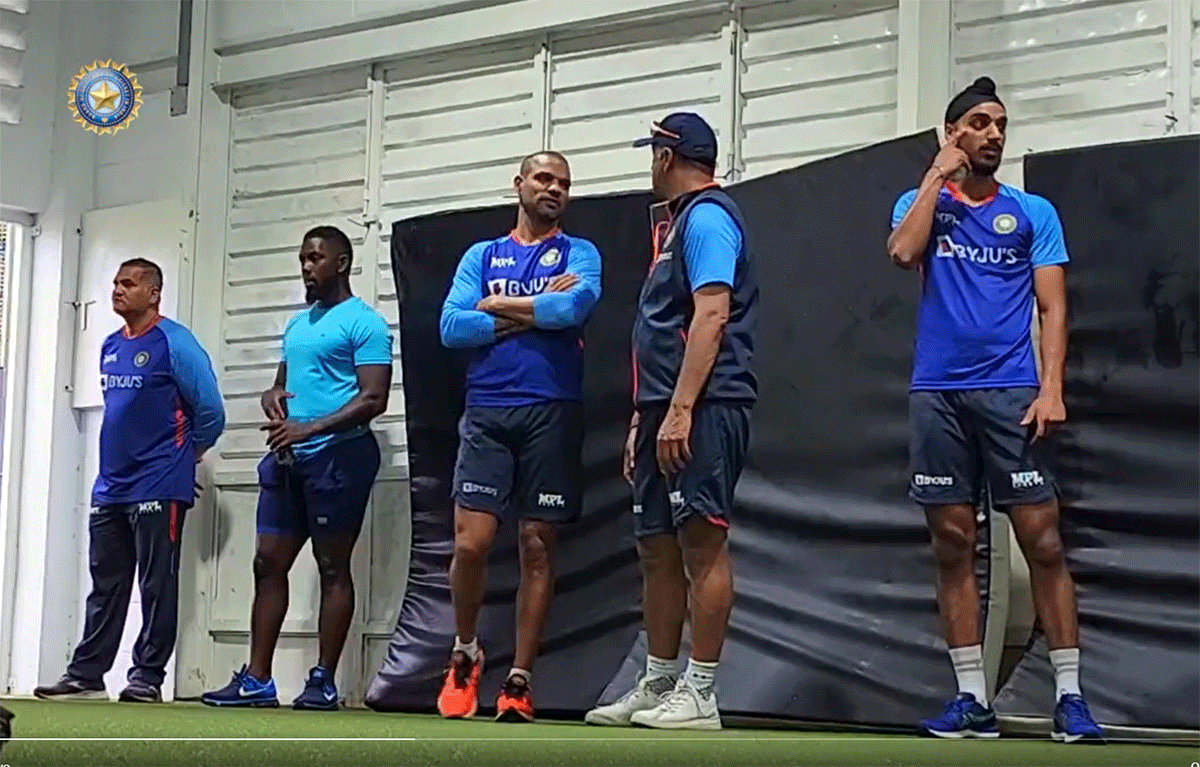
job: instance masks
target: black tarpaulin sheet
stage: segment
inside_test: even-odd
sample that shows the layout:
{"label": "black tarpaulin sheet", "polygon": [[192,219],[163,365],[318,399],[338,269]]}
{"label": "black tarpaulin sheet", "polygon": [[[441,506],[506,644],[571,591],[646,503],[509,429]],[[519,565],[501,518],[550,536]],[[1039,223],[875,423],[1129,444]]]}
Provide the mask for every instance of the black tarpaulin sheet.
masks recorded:
{"label": "black tarpaulin sheet", "polygon": [[[762,284],[762,322],[756,363],[763,397],[755,412],[749,462],[740,485],[732,530],[737,592],[729,639],[718,679],[722,708],[731,712],[872,724],[909,724],[937,709],[955,688],[934,601],[932,556],[922,513],[906,499],[907,385],[918,288],[916,277],[890,266],[884,249],[895,197],[917,183],[938,146],[931,131],[729,187],[745,213]],[[637,293],[650,259],[648,196],[574,199],[564,226],[568,232],[595,240],[604,258],[604,296],[588,328],[586,352],[587,474],[584,521],[565,531],[558,561],[558,589],[535,682],[538,709],[580,712],[621,692],[645,662],[639,611],[640,582],[629,516],[630,496],[619,470],[619,455],[629,414],[629,333]],[[367,696],[376,709],[431,708],[453,634],[446,573],[452,548],[450,482],[462,392],[461,358],[440,348],[437,315],[461,252],[472,242],[508,230],[513,208],[507,206],[399,221],[393,228],[393,263],[399,290],[413,499],[413,572],[388,655]],[[490,583],[480,634],[490,656],[480,702],[489,706],[510,660],[517,570],[515,541],[509,528],[490,560]],[[986,524],[980,530],[980,573],[987,574]]]}
{"label": "black tarpaulin sheet", "polygon": [[[587,430],[583,453],[586,482],[582,520],[560,531],[556,565],[556,596],[551,608],[536,671],[537,706],[542,710],[584,710],[592,705],[622,661],[640,626],[640,580],[632,528],[628,485],[620,474],[620,457],[630,416],[629,332],[640,286],[651,256],[648,194],[628,194],[574,201],[563,224],[569,233],[592,240],[604,255],[603,294],[585,333],[585,397]],[[466,354],[442,347],[438,327],[441,307],[461,255],[474,242],[503,235],[514,225],[515,208],[509,205],[424,216],[394,223],[392,241],[393,268],[401,311],[400,322],[412,504],[412,544],[409,581],[387,657],[367,693],[367,704],[378,710],[433,708],[454,635],[448,573],[453,547],[452,477],[457,445],[457,423],[463,408]],[[488,587],[478,629],[488,659],[481,687],[481,706],[490,707],[512,661],[516,594],[519,570],[515,523],[502,524],[488,566]]]}
{"label": "black tarpaulin sheet", "polygon": [[[1068,421],[1054,437],[1063,499],[1063,533],[1070,568],[1077,582],[1081,629],[1081,685],[1094,715],[1103,723],[1140,726],[1199,728],[1200,720],[1200,404],[1197,336],[1200,241],[1200,137],[1192,137],[1076,149],[1025,158],[1026,190],[1046,197],[1059,211],[1072,261],[1067,272],[1071,335],[1064,382]],[[1038,637],[996,698],[997,710],[1007,714],[1048,715],[1054,703],[1053,677],[1044,641]]]}

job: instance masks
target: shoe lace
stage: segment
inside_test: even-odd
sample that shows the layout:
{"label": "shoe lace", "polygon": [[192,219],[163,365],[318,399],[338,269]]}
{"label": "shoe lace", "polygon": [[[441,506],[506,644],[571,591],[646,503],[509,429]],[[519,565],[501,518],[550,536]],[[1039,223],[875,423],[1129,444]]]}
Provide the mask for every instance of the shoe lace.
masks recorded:
{"label": "shoe lace", "polygon": [[661,703],[663,712],[674,712],[679,710],[689,703],[696,694],[694,691],[681,685],[672,690]]}
{"label": "shoe lace", "polygon": [[455,686],[460,689],[465,689],[468,685],[469,678],[473,669],[474,661],[461,651],[453,651],[449,665],[453,672],[451,676]]}
{"label": "shoe lace", "polygon": [[968,713],[971,707],[976,701],[972,698],[964,696],[959,696],[946,703],[943,714],[946,716],[961,717]]}
{"label": "shoe lace", "polygon": [[529,695],[529,687],[526,682],[514,676],[508,678],[504,684],[502,690],[504,696],[517,699],[523,698]]}
{"label": "shoe lace", "polygon": [[1063,712],[1065,717],[1068,721],[1077,722],[1088,722],[1092,721],[1089,707],[1082,697],[1074,696],[1067,696],[1062,700]]}

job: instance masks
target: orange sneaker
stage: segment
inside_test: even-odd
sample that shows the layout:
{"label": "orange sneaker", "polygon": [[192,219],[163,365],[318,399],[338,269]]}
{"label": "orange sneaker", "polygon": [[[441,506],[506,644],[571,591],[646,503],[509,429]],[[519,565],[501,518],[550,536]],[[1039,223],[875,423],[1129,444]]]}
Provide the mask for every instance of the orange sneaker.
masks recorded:
{"label": "orange sneaker", "polygon": [[439,712],[444,718],[470,718],[476,714],[478,706],[478,689],[484,658],[484,652],[479,648],[476,658],[472,661],[463,651],[454,651],[451,656],[443,686],[438,697],[437,704]]}
{"label": "orange sneaker", "polygon": [[528,681],[522,675],[512,675],[506,681],[497,699],[497,707],[496,722],[534,722],[534,711],[531,692]]}

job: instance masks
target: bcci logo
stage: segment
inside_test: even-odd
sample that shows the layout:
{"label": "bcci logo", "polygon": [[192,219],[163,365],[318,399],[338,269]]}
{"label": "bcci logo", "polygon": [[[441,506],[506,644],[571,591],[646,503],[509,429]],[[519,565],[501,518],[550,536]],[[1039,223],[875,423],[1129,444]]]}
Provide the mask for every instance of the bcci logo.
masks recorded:
{"label": "bcci logo", "polygon": [[148,363],[150,356],[148,352],[144,351],[139,351],[134,357],[133,362],[136,367],[143,367]]}
{"label": "bcci logo", "polygon": [[543,267],[552,267],[558,264],[561,258],[560,251],[556,248],[552,248],[542,255],[539,262]]}
{"label": "bcci logo", "polygon": [[1010,234],[1017,228],[1017,222],[1014,216],[1005,213],[996,216],[993,220],[992,225],[995,232],[999,234]]}
{"label": "bcci logo", "polygon": [[91,132],[101,135],[114,133],[128,125],[137,115],[142,102],[142,90],[135,75],[124,64],[115,64],[110,60],[94,62],[81,68],[72,79],[68,105],[76,122]]}

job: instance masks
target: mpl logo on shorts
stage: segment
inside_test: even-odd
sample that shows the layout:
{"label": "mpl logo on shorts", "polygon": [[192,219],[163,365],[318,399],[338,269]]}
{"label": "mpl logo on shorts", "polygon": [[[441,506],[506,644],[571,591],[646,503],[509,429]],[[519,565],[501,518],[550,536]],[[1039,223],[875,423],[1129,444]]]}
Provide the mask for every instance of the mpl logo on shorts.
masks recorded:
{"label": "mpl logo on shorts", "polygon": [[152,501],[150,502],[142,502],[137,505],[136,510],[136,514],[160,513],[162,510],[161,502],[157,501]]}
{"label": "mpl logo on shorts", "polygon": [[498,492],[495,487],[485,486],[468,481],[461,484],[461,492],[468,494],[483,494],[492,496],[496,496]]}
{"label": "mpl logo on shorts", "polygon": [[1024,472],[1013,472],[1010,476],[1013,489],[1025,489],[1040,486],[1044,484],[1044,479],[1039,471],[1026,471]]}
{"label": "mpl logo on shorts", "polygon": [[539,493],[538,502],[538,506],[561,508],[565,507],[565,498],[560,494]]}
{"label": "mpl logo on shorts", "polygon": [[953,477],[949,476],[935,475],[913,474],[913,484],[919,486],[953,486]]}

